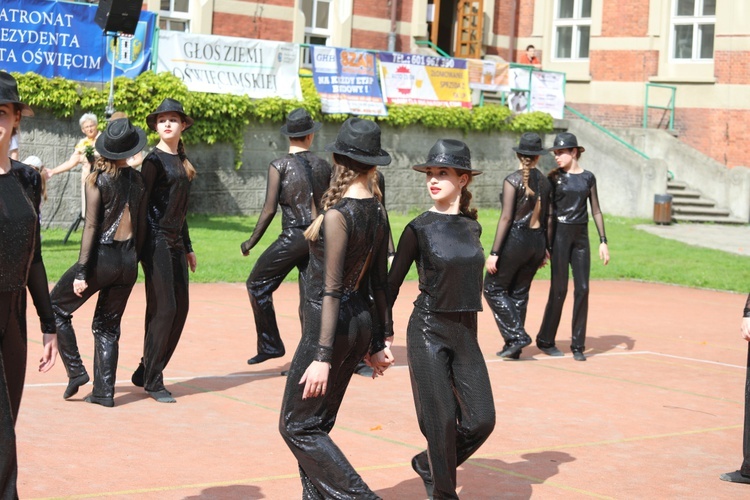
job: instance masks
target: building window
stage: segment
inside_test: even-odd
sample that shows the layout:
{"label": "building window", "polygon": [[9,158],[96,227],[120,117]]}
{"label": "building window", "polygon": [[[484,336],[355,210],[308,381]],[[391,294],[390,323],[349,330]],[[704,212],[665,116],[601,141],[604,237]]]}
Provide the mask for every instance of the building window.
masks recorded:
{"label": "building window", "polygon": [[714,47],[715,17],[716,0],[673,0],[672,33],[672,40],[673,48],[671,52],[674,59],[687,60],[712,60]]}
{"label": "building window", "polygon": [[[331,34],[329,27],[329,15],[333,0],[302,0],[301,5],[305,18],[304,43],[314,45],[328,45],[330,40]],[[303,50],[302,65],[305,67],[312,67],[310,49],[306,48]]]}
{"label": "building window", "polygon": [[554,21],[555,34],[554,39],[554,54],[557,59],[589,59],[589,43],[591,23],[591,0],[557,0]]}
{"label": "building window", "polygon": [[190,32],[190,23],[189,6],[190,0],[161,0],[159,16],[159,25],[160,29],[175,31]]}

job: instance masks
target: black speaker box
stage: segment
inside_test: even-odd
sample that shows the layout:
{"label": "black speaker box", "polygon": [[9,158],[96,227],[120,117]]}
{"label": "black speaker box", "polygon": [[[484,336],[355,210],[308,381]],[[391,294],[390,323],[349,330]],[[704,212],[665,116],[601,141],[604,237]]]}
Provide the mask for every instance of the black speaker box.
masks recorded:
{"label": "black speaker box", "polygon": [[113,32],[119,32],[132,35],[135,31],[139,18],[142,6],[142,0],[100,0],[98,6],[95,16],[95,21],[104,31]]}

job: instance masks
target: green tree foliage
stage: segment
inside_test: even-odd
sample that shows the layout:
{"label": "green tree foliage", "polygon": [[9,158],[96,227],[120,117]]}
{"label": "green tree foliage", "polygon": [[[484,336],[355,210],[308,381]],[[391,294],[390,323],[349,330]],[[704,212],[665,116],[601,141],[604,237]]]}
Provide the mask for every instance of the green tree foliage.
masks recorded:
{"label": "green tree foliage", "polygon": [[[171,97],[182,102],[186,112],[195,119],[195,124],[184,138],[186,143],[227,143],[232,145],[236,154],[236,167],[240,168],[245,134],[238,133],[254,122],[283,123],[288,112],[297,107],[304,107],[317,120],[333,123],[342,123],[349,115],[343,114],[322,114],[321,102],[311,78],[301,78],[303,101],[277,98],[252,99],[246,96],[190,92],[181,80],[169,73],[156,74],[148,70],[134,79],[123,77],[115,78],[114,108],[126,113],[133,122],[145,128],[146,116],[156,108],[164,98]],[[538,112],[514,115],[504,106],[490,105],[469,109],[458,107],[450,108],[410,105],[393,105],[388,108],[389,115],[385,117],[366,117],[394,127],[420,125],[429,128],[446,128],[459,129],[465,132],[523,132],[527,131],[550,132],[553,128],[553,120],[549,114]],[[68,118],[77,112],[92,112],[98,115],[103,128],[105,122],[104,112],[108,104],[109,87],[98,89],[61,78],[48,79],[33,73],[14,74],[19,84],[19,91],[26,102],[34,108],[47,111],[60,118]],[[155,132],[149,132],[149,142],[154,143],[159,140]]]}

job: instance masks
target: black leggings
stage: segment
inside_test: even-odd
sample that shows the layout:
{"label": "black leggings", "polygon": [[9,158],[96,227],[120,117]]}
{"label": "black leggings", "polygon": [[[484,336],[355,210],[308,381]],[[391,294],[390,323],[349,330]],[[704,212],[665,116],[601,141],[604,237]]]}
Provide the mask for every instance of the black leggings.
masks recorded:
{"label": "black leggings", "polygon": [[555,345],[555,340],[568,288],[569,265],[572,269],[574,284],[574,301],[572,321],[572,333],[571,352],[583,352],[585,347],[588,307],[590,267],[590,249],[587,224],[557,224],[551,256],[551,286],[542,324],[536,340],[538,347],[551,347]]}
{"label": "black leggings", "polygon": [[144,244],[142,266],[144,271],[146,290],[146,301],[144,351],[143,362],[144,368],[144,388],[148,391],[159,391],[164,389],[163,372],[175,350],[184,327],[189,309],[188,272],[186,254],[183,248],[172,245],[159,234],[155,234],[153,238]]}
{"label": "black leggings", "polygon": [[69,378],[75,378],[86,373],[78,348],[75,332],[72,325],[72,315],[79,308],[95,293],[99,294],[92,324],[92,331],[95,341],[93,397],[113,398],[119,350],[120,329],[122,317],[137,276],[137,258],[133,240],[127,240],[105,245],[99,245],[94,266],[87,279],[87,287],[79,297],[72,290],[76,272],[76,266],[71,267],[60,279],[51,293],[51,297],[58,334],[58,350]]}
{"label": "black leggings", "polygon": [[246,285],[254,315],[257,337],[257,353],[282,357],[285,353],[285,348],[278,329],[272,295],[278,288],[288,274],[297,266],[299,273],[299,279],[300,302],[299,313],[301,323],[303,314],[303,307],[305,300],[305,272],[309,257],[309,245],[303,234],[306,228],[288,228],[283,230],[277,239],[260,255],[247,280]]}
{"label": "black leggings", "polygon": [[497,272],[493,274],[486,273],[484,284],[484,296],[493,314],[498,327],[507,347],[515,345],[527,345],[532,342],[524,327],[531,284],[534,277],[545,256],[545,237],[543,228],[534,229],[513,225],[510,230],[497,262]]}
{"label": "black leggings", "polygon": [[303,335],[290,366],[282,406],[279,427],[281,435],[298,461],[303,491],[302,499],[375,499],[380,498],[372,492],[329,436],[334,424],[346,390],[357,364],[365,356],[370,344],[372,323],[367,303],[362,294],[355,292],[342,297],[341,306],[333,348],[333,355],[326,394],[321,397],[302,399],[304,384],[299,384],[299,380],[316,356],[320,332],[321,304],[309,301],[305,305],[305,321]]}
{"label": "black leggings", "polygon": [[27,351],[26,308],[26,289],[18,291],[0,292],[0,499],[17,499],[17,471],[16,438],[14,427],[18,415],[23,389],[26,369]]}
{"label": "black leggings", "polygon": [[449,313],[436,313],[415,308],[410,318],[407,331],[407,354],[415,405],[420,429],[427,441],[428,449],[415,457],[420,470],[430,470],[434,486],[434,498],[456,498],[456,468],[470,457],[488,438],[495,426],[495,411],[491,386],[485,362],[477,341],[477,312]]}

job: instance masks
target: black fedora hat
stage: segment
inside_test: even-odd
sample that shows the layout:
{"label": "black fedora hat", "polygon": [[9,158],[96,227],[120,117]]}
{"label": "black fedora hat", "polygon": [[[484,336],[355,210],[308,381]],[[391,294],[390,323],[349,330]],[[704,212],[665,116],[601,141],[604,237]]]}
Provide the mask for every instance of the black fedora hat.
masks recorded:
{"label": "black fedora hat", "polygon": [[536,133],[532,132],[528,132],[521,135],[518,146],[511,148],[515,151],[520,154],[528,156],[534,156],[545,155],[549,152],[543,148],[542,138]]}
{"label": "black fedora hat", "polygon": [[286,122],[280,129],[281,133],[289,137],[302,137],[318,131],[322,127],[322,123],[313,121],[312,117],[310,115],[304,108],[296,108],[287,115]]}
{"label": "black fedora hat", "polygon": [[175,99],[169,98],[165,98],[155,111],[149,114],[146,119],[146,123],[151,130],[156,130],[156,124],[157,116],[162,113],[173,112],[178,113],[186,123],[184,131],[191,127],[194,121],[191,117],[186,114],[181,103]]}
{"label": "black fedora hat", "polygon": [[469,173],[473,176],[483,173],[478,170],[472,169],[470,151],[467,145],[462,141],[451,139],[439,139],[429,151],[427,161],[423,164],[416,165],[412,167],[415,171],[424,172],[429,168],[441,167],[446,168],[453,168],[460,171],[465,171],[460,173]]}
{"label": "black fedora hat", "polygon": [[26,104],[20,101],[16,79],[9,73],[4,71],[0,71],[0,104],[17,104],[21,109],[21,114],[24,116],[34,116],[33,110]]}
{"label": "black fedora hat", "polygon": [[126,159],[141,151],[146,144],[147,140],[145,131],[139,127],[133,126],[127,118],[121,118],[109,122],[104,133],[100,134],[95,143],[95,148],[103,158],[114,160]]}
{"label": "black fedora hat", "polygon": [[553,142],[553,146],[547,149],[549,151],[553,151],[563,149],[572,149],[577,148],[581,153],[585,151],[584,147],[578,145],[577,139],[575,135],[571,133],[567,132],[562,132],[557,134]]}
{"label": "black fedora hat", "polygon": [[340,155],[346,156],[363,164],[384,166],[391,163],[391,157],[387,152],[381,149],[381,129],[374,121],[353,117],[346,120],[342,125],[339,131],[335,142],[326,145],[325,150]]}

